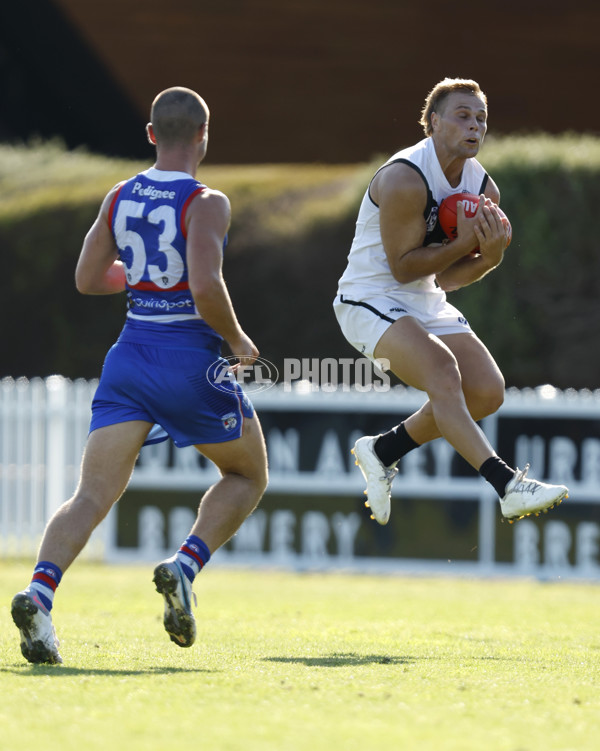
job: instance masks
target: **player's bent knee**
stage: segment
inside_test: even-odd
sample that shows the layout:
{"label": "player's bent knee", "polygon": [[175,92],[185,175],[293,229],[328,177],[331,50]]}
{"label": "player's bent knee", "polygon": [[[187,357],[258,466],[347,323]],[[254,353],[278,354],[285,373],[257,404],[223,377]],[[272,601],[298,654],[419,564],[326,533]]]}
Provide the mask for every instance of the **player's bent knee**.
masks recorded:
{"label": "player's bent knee", "polygon": [[458,394],[462,391],[462,385],[461,376],[456,361],[451,358],[447,358],[438,365],[432,372],[426,390],[432,402],[448,398]]}
{"label": "player's bent knee", "polygon": [[268,471],[266,461],[262,462],[257,461],[255,465],[246,474],[247,479],[251,482],[255,490],[256,494],[261,498],[264,493],[268,484]]}
{"label": "player's bent knee", "polygon": [[77,513],[77,508],[82,509],[87,517],[91,519],[95,527],[102,522],[114,504],[119,499],[108,498],[104,498],[95,493],[79,490],[74,497],[65,503],[62,508],[67,514],[70,511]]}
{"label": "player's bent knee", "polygon": [[503,404],[505,395],[504,384],[490,384],[488,388],[475,389],[465,393],[465,397],[470,413],[475,420],[481,419],[496,412]]}

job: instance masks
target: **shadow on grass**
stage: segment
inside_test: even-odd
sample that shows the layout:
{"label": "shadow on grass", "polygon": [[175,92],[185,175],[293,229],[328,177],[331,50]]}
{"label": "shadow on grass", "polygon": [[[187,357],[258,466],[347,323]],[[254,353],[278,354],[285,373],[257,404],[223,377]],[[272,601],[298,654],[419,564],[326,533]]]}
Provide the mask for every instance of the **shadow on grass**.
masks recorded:
{"label": "shadow on grass", "polygon": [[0,673],[10,673],[23,676],[54,676],[59,677],[87,675],[92,676],[131,676],[183,674],[192,673],[213,673],[217,671],[201,668],[155,667],[144,669],[100,669],[71,667],[63,665],[29,664],[14,663],[0,668]]}
{"label": "shadow on grass", "polygon": [[382,664],[404,665],[408,664],[412,664],[416,662],[415,658],[404,656],[376,655],[359,655],[355,653],[345,653],[316,657],[269,657],[263,658],[264,661],[297,664],[302,664],[312,667],[341,667],[351,665]]}
{"label": "shadow on grass", "polygon": [[[313,657],[287,657],[283,656],[263,658],[263,661],[293,664],[302,664],[312,667],[339,667],[357,665],[380,664],[405,665],[413,665],[426,660],[445,660],[444,656],[421,655],[417,657],[384,655],[359,655],[355,653],[341,653],[327,656]],[[466,658],[475,661],[524,662],[523,656],[470,655]]]}

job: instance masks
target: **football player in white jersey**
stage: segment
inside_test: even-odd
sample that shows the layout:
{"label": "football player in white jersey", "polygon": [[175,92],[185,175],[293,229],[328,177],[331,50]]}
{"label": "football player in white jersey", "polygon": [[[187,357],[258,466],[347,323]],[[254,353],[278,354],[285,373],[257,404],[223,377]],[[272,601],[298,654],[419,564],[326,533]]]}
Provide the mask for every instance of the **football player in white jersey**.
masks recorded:
{"label": "football player in white jersey", "polygon": [[[528,466],[520,471],[509,467],[495,452],[476,421],[497,410],[504,400],[504,379],[495,361],[459,311],[446,300],[446,293],[480,280],[500,264],[509,241],[508,230],[497,207],[500,197],[498,188],[476,159],[487,130],[487,98],[477,83],[467,79],[443,79],[428,95],[420,118],[426,138],[391,157],[373,176],[361,205],[347,267],[340,281],[334,309],[344,336],[360,352],[376,361],[387,361],[392,372],[406,384],[426,392],[429,398],[421,409],[383,435],[360,437],[352,451],[367,483],[367,503],[376,522],[386,524],[390,515],[391,483],[397,473],[397,461],[410,450],[441,436],[496,489],[503,515],[511,521],[550,508],[567,497],[567,488],[539,482],[526,477]],[[460,202],[457,211],[457,238],[446,240],[437,221],[437,209],[444,198],[459,191],[481,195],[476,213],[468,219]]]}

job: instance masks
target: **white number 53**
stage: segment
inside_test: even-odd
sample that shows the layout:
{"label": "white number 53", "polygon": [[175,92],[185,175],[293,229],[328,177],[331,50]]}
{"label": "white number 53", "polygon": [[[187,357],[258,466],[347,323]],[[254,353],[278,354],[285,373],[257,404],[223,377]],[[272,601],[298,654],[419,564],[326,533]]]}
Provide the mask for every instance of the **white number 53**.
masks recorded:
{"label": "white number 53", "polygon": [[142,217],[145,203],[128,200],[123,200],[119,204],[115,220],[115,236],[118,248],[122,251],[131,249],[131,263],[125,262],[127,282],[132,286],[136,285],[141,280],[147,265],[148,275],[151,281],[162,289],[167,289],[176,285],[182,278],[184,271],[184,264],[180,254],[172,245],[177,233],[176,220],[176,213],[173,207],[165,205],[158,206],[149,213],[147,218],[150,223],[159,226],[162,222],[163,228],[158,237],[158,250],[165,255],[166,261],[164,270],[155,264],[148,264],[146,246],[143,237],[137,232],[127,228],[127,219]]}

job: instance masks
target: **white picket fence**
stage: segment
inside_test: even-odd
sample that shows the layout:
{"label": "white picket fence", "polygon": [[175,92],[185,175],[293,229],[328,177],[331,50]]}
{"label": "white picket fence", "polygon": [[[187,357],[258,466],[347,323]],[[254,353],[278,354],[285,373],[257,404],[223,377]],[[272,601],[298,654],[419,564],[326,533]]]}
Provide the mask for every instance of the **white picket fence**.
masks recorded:
{"label": "white picket fence", "polygon": [[[91,400],[98,381],[77,380],[73,382],[60,376],[46,378],[22,379],[3,378],[0,382],[0,557],[31,556],[37,549],[46,521],[76,487],[82,453],[89,426]],[[93,556],[98,546],[94,541],[85,554]]]}
{"label": "white picket fence", "polygon": [[[398,490],[402,497],[465,501],[478,504],[477,561],[454,562],[452,568],[473,574],[524,575],[600,578],[600,392],[557,391],[550,386],[520,391],[510,390],[501,410],[481,423],[493,446],[502,441],[518,467],[531,460],[539,478],[568,484],[571,492],[563,511],[538,521],[525,520],[514,526],[512,561],[496,554],[500,533],[496,498],[482,479],[462,476],[451,466],[452,450],[444,441],[433,443],[403,459]],[[305,392],[275,388],[251,395],[263,422],[269,454],[271,476],[269,490],[276,506],[267,504],[250,518],[228,550],[219,551],[220,560],[234,564],[339,567],[385,570],[438,571],[449,562],[421,559],[377,558],[377,550],[364,556],[339,543],[342,530],[362,523],[350,500],[362,497],[363,480],[346,456],[357,435],[357,415],[408,415],[422,403],[423,394],[408,389],[383,393]],[[98,382],[52,376],[45,379],[0,379],[0,559],[35,556],[47,519],[75,491],[89,426],[91,402]],[[212,464],[200,460],[192,447],[171,452],[166,443],[144,449],[129,488],[138,497],[149,489],[169,494],[170,506],[165,510],[146,503],[125,524],[139,529],[139,542],[129,549],[119,542],[117,514],[112,512],[94,533],[82,556],[110,561],[164,558],[191,523],[196,511],[180,501],[182,491],[202,492],[218,477]],[[293,507],[292,497],[307,499],[306,506]],[[321,498],[318,510],[310,506],[310,496]]]}

